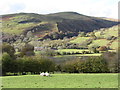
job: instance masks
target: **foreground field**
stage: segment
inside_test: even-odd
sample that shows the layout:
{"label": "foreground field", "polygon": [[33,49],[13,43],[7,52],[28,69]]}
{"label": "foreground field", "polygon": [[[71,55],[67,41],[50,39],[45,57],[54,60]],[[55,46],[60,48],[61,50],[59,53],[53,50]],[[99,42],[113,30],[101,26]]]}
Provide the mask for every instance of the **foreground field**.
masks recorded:
{"label": "foreground field", "polygon": [[2,87],[5,88],[117,88],[118,86],[118,74],[53,74],[52,77],[43,77],[38,75],[34,75],[18,76],[6,76],[2,78],[3,83]]}

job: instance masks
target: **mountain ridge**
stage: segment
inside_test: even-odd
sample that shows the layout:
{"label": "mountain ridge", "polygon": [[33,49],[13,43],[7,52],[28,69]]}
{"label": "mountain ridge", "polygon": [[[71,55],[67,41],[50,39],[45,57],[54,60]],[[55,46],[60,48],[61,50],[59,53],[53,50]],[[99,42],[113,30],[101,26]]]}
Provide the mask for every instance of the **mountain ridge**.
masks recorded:
{"label": "mountain ridge", "polygon": [[2,16],[3,28],[3,33],[14,34],[18,35],[22,34],[26,34],[25,35],[30,31],[35,35],[40,36],[38,37],[42,38],[46,35],[49,35],[50,33],[57,32],[59,34],[61,34],[61,31],[64,35],[65,33],[67,34],[72,33],[73,37],[74,35],[78,35],[79,32],[92,32],[93,30],[97,30],[101,28],[106,28],[111,27],[118,24],[118,22],[114,21],[106,20],[101,18],[88,16],[81,14],[80,14],[76,12],[60,12],[58,13],[54,13],[48,14],[42,15],[44,14],[28,13],[20,13],[4,15]]}

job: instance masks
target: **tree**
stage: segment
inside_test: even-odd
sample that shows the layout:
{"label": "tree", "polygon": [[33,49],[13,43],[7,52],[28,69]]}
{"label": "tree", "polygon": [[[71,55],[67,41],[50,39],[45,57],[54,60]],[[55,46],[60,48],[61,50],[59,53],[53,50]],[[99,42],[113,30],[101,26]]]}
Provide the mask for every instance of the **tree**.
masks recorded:
{"label": "tree", "polygon": [[26,43],[24,47],[23,45],[20,55],[21,53],[21,56],[33,56],[35,54],[34,51],[34,46],[31,45]]}
{"label": "tree", "polygon": [[108,40],[113,40],[111,39],[115,37],[110,35],[105,38]]}
{"label": "tree", "polygon": [[57,51],[56,53],[55,51],[51,49],[47,49],[43,51],[42,50],[41,54],[47,56],[53,56],[57,55]]}
{"label": "tree", "polygon": [[82,37],[86,36],[85,32],[79,32],[79,35],[78,36]]}
{"label": "tree", "polygon": [[100,52],[96,49],[100,47],[97,45],[93,45],[92,43],[89,47],[90,52],[97,53],[98,53]]}
{"label": "tree", "polygon": [[118,70],[118,60],[119,62],[118,58],[118,54],[114,52],[106,52],[102,54],[102,56],[106,61],[107,62],[109,71],[113,73],[118,72],[119,68]]}
{"label": "tree", "polygon": [[7,43],[3,43],[2,46],[2,53],[6,52],[7,53],[13,58],[15,57],[14,54],[15,54],[15,50],[14,47]]}
{"label": "tree", "polygon": [[3,75],[6,75],[7,72],[13,72],[14,71],[13,68],[14,70],[13,65],[13,61],[11,57],[8,53],[3,53],[2,58],[2,71]]}
{"label": "tree", "polygon": [[87,59],[84,63],[84,67],[82,71],[86,73],[104,73],[109,72],[108,65],[104,58],[102,57],[91,57]]}

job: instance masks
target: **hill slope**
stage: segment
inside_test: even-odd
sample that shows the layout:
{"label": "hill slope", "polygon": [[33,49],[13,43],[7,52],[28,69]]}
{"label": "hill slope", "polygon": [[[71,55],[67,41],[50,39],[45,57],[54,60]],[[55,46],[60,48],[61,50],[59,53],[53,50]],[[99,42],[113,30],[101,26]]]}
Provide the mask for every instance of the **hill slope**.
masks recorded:
{"label": "hill slope", "polygon": [[[57,32],[58,33],[64,33],[62,34],[68,33],[72,33],[72,36],[77,35],[79,31],[88,32],[90,32],[96,29],[111,27],[111,26],[119,24],[117,23],[119,22],[104,20],[105,19],[101,19],[94,17],[87,16],[74,12],[59,12],[61,13],[57,13],[44,15],[32,13],[21,13],[5,15],[2,16],[3,28],[2,26],[3,33],[8,34],[14,35],[18,35],[22,34],[26,35],[28,31],[31,31],[33,35],[36,35],[40,37],[43,37],[51,33]],[[64,36],[65,35],[61,36],[64,37]]]}

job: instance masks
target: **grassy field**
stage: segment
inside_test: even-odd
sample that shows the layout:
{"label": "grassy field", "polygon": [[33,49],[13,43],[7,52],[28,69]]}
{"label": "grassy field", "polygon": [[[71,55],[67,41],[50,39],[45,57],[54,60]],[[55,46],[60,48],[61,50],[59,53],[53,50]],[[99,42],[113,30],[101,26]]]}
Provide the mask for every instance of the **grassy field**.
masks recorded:
{"label": "grassy field", "polygon": [[86,56],[101,56],[103,54],[99,53],[94,53],[96,54],[79,54],[67,55],[58,55],[54,57],[60,57],[73,56],[77,56],[81,57]]}
{"label": "grassy field", "polygon": [[75,39],[70,41],[72,43],[82,43],[91,38],[89,37],[79,37]]}
{"label": "grassy field", "polygon": [[59,49],[61,50],[56,50],[61,53],[64,52],[70,52],[70,53],[74,52],[78,52],[82,53],[82,51],[90,51],[87,49]]}
{"label": "grassy field", "polygon": [[[106,38],[106,37],[110,36],[114,36],[118,37],[118,26],[114,26],[110,28],[104,30],[103,35],[101,35],[99,34],[103,31],[98,31],[94,34],[98,37],[101,36]],[[111,32],[112,32],[112,33],[111,34]]]}
{"label": "grassy field", "polygon": [[115,41],[111,44],[110,48],[117,49],[118,49],[118,41],[117,40]]}
{"label": "grassy field", "polygon": [[[102,46],[106,46],[110,41],[105,39],[97,39],[99,40],[95,40],[91,43],[94,45]],[[91,44],[90,43],[90,45],[91,45]]]}
{"label": "grassy field", "polygon": [[116,88],[118,85],[118,75],[116,74],[53,74],[52,77],[43,77],[38,75],[34,75],[18,76],[8,76],[2,77],[3,84],[2,87],[5,88]]}

